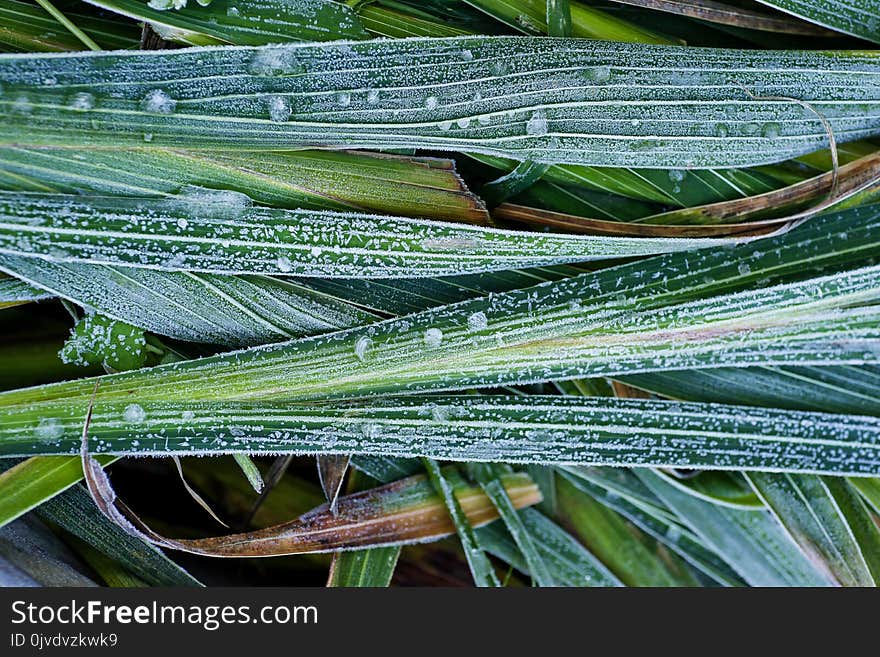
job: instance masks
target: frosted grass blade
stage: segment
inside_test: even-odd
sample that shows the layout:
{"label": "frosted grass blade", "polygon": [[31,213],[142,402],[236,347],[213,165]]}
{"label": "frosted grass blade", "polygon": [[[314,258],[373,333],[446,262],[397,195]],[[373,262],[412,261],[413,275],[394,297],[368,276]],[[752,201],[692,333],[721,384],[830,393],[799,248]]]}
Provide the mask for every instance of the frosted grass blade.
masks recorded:
{"label": "frosted grass blade", "polygon": [[[655,168],[703,168],[747,166],[781,161],[822,148],[828,142],[825,128],[811,111],[795,102],[761,99],[761,94],[798,98],[826,116],[839,142],[880,134],[880,70],[875,52],[736,51],[531,37],[461,37],[445,39],[411,39],[263,47],[198,48],[159,52],[0,56],[0,80],[5,90],[0,102],[0,145],[140,146],[239,149],[261,147],[414,148],[481,153],[536,162]],[[382,60],[381,73],[373,65]]]}
{"label": "frosted grass blade", "polygon": [[804,20],[880,44],[880,4],[875,0],[861,0],[857,2],[839,2],[832,0],[757,0],[763,4],[796,16]]}
{"label": "frosted grass blade", "polygon": [[857,494],[843,479],[805,475],[773,474],[753,472],[746,475],[755,490],[788,533],[818,570],[842,586],[876,586],[877,566],[880,553],[880,533]]}
{"label": "frosted grass blade", "polygon": [[709,503],[676,489],[648,470],[636,470],[638,477],[674,510],[688,527],[717,552],[752,586],[826,586],[831,583],[823,574],[817,571],[771,516],[765,512],[741,511]]}
{"label": "frosted grass blade", "polygon": [[105,315],[176,339],[236,346],[258,345],[360,325],[375,320],[374,316],[349,304],[295,282],[259,275],[231,276],[185,272],[171,272],[72,262],[60,263],[38,259],[0,254],[0,269],[28,281],[41,289],[38,298],[58,296]]}
{"label": "frosted grass blade", "polygon": [[401,215],[488,225],[488,216],[480,200],[469,191],[450,160],[396,156],[388,154],[343,151],[251,152],[206,152],[160,149],[122,149],[82,151],[76,148],[1,148],[0,153],[0,187],[6,190],[130,196],[153,196],[160,198],[180,193],[192,187],[234,191],[246,194],[257,203],[282,208],[349,210]]}
{"label": "frosted grass blade", "polygon": [[[521,397],[460,395],[456,396],[381,398],[372,401],[311,404],[173,401],[97,401],[90,428],[91,450],[99,454],[154,456],[226,454],[237,452],[269,454],[344,454],[432,458],[465,461],[667,467],[819,473],[839,475],[874,476],[880,474],[880,418],[709,404],[532,395]],[[0,456],[71,454],[77,452],[84,408],[65,400],[24,407],[5,406],[0,415]]]}
{"label": "frosted grass blade", "polygon": [[[663,257],[453,305],[334,334],[100,378],[99,402],[128,397],[130,390],[137,389],[139,401],[163,400],[170,385],[192,400],[249,399],[310,399],[502,385],[509,383],[625,374],[658,370],[767,365],[869,364],[877,362],[877,307],[868,305],[877,293],[880,268],[875,266],[810,278],[810,267],[831,269],[877,253],[867,208],[859,208],[819,220],[811,227],[766,242],[762,251],[754,250],[754,245]],[[66,399],[79,407],[90,397],[95,381],[86,379],[0,394],[0,405],[8,407]],[[793,283],[762,287],[792,274],[807,278]],[[637,283],[623,290],[619,284],[637,270]]]}
{"label": "frosted grass blade", "polygon": [[86,0],[89,4],[118,13],[133,19],[149,23],[163,38],[194,45],[220,44],[255,45],[293,41],[321,41],[346,38],[367,38],[354,10],[342,3],[325,0],[213,0],[206,7],[194,1],[180,8],[159,10],[140,0]]}
{"label": "frosted grass blade", "polygon": [[312,277],[348,277],[380,278],[441,276],[659,253],[735,243],[735,239],[643,238],[594,237],[523,232],[358,213],[280,209],[251,206],[249,197],[232,192],[200,191],[164,199],[0,192],[0,253],[39,257],[50,262],[104,264],[169,271],[185,271],[218,274],[284,274]]}

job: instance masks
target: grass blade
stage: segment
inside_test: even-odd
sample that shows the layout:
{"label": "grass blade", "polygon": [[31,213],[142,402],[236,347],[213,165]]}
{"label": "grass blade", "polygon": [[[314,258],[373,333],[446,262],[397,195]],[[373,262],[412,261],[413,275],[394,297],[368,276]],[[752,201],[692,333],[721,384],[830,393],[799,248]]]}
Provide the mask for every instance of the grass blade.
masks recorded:
{"label": "grass blade", "polygon": [[[11,466],[9,461],[0,461],[0,468],[5,469],[0,475],[0,489],[3,493],[0,503],[0,526],[5,525],[44,503],[48,499],[64,491],[82,479],[83,474],[80,462],[69,457],[48,456],[30,458]],[[113,456],[98,456],[101,465],[106,465],[116,460]]]}
{"label": "grass blade", "polygon": [[58,296],[104,315],[175,339],[235,346],[256,345],[356,326],[375,320],[374,316],[351,305],[298,283],[266,276],[230,276],[185,272],[171,272],[71,262],[59,263],[40,259],[0,254],[0,269],[26,280],[39,288],[41,297]]}
{"label": "grass blade", "polygon": [[455,494],[453,486],[433,459],[425,458],[423,461],[434,489],[443,499],[447,510],[456,530],[475,583],[479,587],[497,587],[501,585],[493,567],[478,543],[471,523]]}
{"label": "grass blade", "polygon": [[340,151],[261,152],[258,159],[250,152],[206,152],[157,149],[123,149],[82,151],[68,148],[0,148],[0,166],[8,176],[0,185],[7,190],[130,196],[153,196],[161,198],[180,193],[191,187],[235,191],[248,195],[257,203],[281,208],[355,210],[488,225],[489,218],[480,200],[469,191],[450,160],[396,156],[388,154]]}
{"label": "grass blade", "polygon": [[[465,37],[448,39],[387,40],[257,48],[229,48],[107,54],[0,56],[0,78],[6,91],[0,102],[0,145],[138,146],[243,149],[258,147],[417,148],[474,152],[536,162],[659,168],[702,168],[744,166],[777,162],[816,150],[827,142],[826,128],[804,103],[825,115],[839,143],[880,133],[880,120],[871,113],[880,101],[879,70],[874,53],[822,53],[770,51],[734,51],[529,37]],[[761,100],[756,94],[772,86],[774,96],[797,98],[800,102]],[[70,104],[73,91],[91,94],[89,101]],[[273,121],[269,110],[285,107],[282,121]],[[386,63],[380,79],[373,71],[375,61]],[[344,59],[346,75],[333,74]],[[49,75],[56,84],[42,84]]]}
{"label": "grass blade", "polygon": [[241,45],[257,45],[295,41],[318,41],[351,38],[366,38],[366,34],[352,9],[345,4],[328,0],[234,0],[234,5],[224,0],[217,0],[206,6],[194,2],[178,9],[158,10],[139,0],[86,0],[89,4],[150,24],[163,38],[194,45],[206,45],[226,43]]}
{"label": "grass blade", "polygon": [[674,488],[648,470],[636,470],[637,475],[645,484],[678,514],[688,527],[717,552],[752,586],[820,586],[829,584],[827,578],[816,570],[770,515],[764,512],[736,510],[704,501]]}
{"label": "grass blade", "polygon": [[[166,199],[30,194],[0,192],[0,252],[13,255],[36,256],[50,261],[116,265],[170,271],[188,271],[221,274],[283,274],[306,276],[390,278],[397,276],[440,276],[619,257],[646,255],[733,243],[729,240],[660,239],[575,236],[520,232],[394,217],[327,211],[288,210],[250,206],[250,198],[231,192],[201,191]],[[126,249],[118,248],[118,240],[125,239]]]}
{"label": "grass blade", "polygon": [[796,16],[804,20],[841,32],[862,38],[880,44],[880,34],[877,29],[880,18],[880,4],[875,0],[864,0],[856,4],[833,2],[829,0],[757,0],[763,4]]}
{"label": "grass blade", "polygon": [[[517,397],[463,395],[431,398],[407,397],[332,404],[283,404],[229,402],[201,403],[190,401],[139,402],[135,413],[130,402],[97,401],[89,432],[93,450],[112,454],[167,455],[227,454],[236,452],[304,454],[356,454],[520,463],[620,465],[801,472],[864,476],[880,474],[880,420],[873,417],[812,413],[709,404],[532,395]],[[0,418],[0,456],[75,454],[82,409],[63,401],[33,408],[5,408]],[[34,432],[39,421],[54,428],[51,437]]]}
{"label": "grass blade", "polygon": [[[768,474],[755,472],[746,475],[755,490],[792,538],[816,567],[828,577],[843,586],[876,586],[876,568],[880,551],[880,533],[855,491],[842,479],[804,475]],[[869,563],[875,567],[873,573]]]}

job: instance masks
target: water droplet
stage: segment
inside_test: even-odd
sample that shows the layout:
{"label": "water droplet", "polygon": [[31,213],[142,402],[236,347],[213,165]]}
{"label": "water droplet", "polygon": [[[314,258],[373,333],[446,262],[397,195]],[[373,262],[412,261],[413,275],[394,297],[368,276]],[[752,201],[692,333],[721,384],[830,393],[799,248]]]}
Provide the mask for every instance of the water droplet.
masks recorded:
{"label": "water droplet", "polygon": [[93,108],[95,103],[94,95],[86,92],[80,92],[75,94],[74,94],[70,102],[71,109],[78,110],[89,110]]}
{"label": "water droplet", "polygon": [[437,109],[439,105],[439,99],[435,96],[428,96],[425,101],[425,106],[428,111]]}
{"label": "water droplet", "polygon": [[37,437],[43,440],[56,440],[62,437],[64,433],[64,426],[60,421],[54,418],[44,418],[39,421],[36,430]]}
{"label": "water droplet", "polygon": [[176,106],[176,101],[169,96],[164,90],[158,89],[154,89],[147,94],[143,102],[143,109],[148,112],[158,114],[169,114],[173,112]]}
{"label": "water droplet", "polygon": [[271,120],[275,122],[285,122],[290,118],[292,111],[290,104],[287,98],[280,96],[274,96],[269,101],[269,115]]}
{"label": "water droplet", "polygon": [[463,129],[469,127],[471,120],[469,117],[462,117],[464,118],[459,118],[456,122],[458,126],[458,127]]}
{"label": "water droplet", "polygon": [[438,123],[438,128],[442,131],[446,131],[450,130],[452,126],[452,122],[447,120],[448,121],[442,121]]}
{"label": "water droplet", "polygon": [[779,123],[773,122],[765,123],[762,129],[762,134],[765,138],[772,139],[779,137],[781,132],[781,128]]}
{"label": "water droplet", "polygon": [[470,61],[474,59],[474,56],[472,51],[468,49],[462,51],[462,58],[466,61]]}
{"label": "water droplet", "polygon": [[194,419],[195,418],[195,414],[192,410],[187,410],[182,413],[182,419],[185,421],[190,421]]}
{"label": "water droplet", "polygon": [[597,66],[586,70],[584,74],[585,78],[589,81],[597,83],[603,83],[608,81],[611,76],[611,70],[609,66],[606,66]]}
{"label": "water droplet", "polygon": [[343,107],[349,106],[351,102],[351,97],[350,93],[345,92],[341,92],[336,95],[336,100],[339,105]]}
{"label": "water droplet", "polygon": [[180,229],[186,229],[188,226],[188,222],[186,218],[180,217],[182,218],[177,219],[176,223],[177,225]]}
{"label": "water droplet", "polygon": [[679,182],[683,181],[686,176],[686,171],[679,169],[671,169],[668,173],[669,179],[674,182]]}
{"label": "water droplet", "polygon": [[227,9],[226,15],[232,17],[236,17],[240,16],[240,11],[237,7],[233,6],[229,6]]}
{"label": "water droplet", "polygon": [[729,127],[724,123],[718,123],[715,128],[715,135],[720,138],[726,138],[729,134]]}
{"label": "water droplet", "polygon": [[509,70],[508,65],[502,61],[495,61],[490,64],[490,71],[492,75],[497,76],[503,76],[507,74]]}
{"label": "water droplet", "polygon": [[19,93],[15,98],[12,105],[12,112],[16,114],[28,115],[33,111],[33,107],[27,95],[23,93]]}
{"label": "water droplet", "polygon": [[292,269],[292,265],[291,261],[288,257],[284,256],[279,256],[276,261],[276,265],[281,272],[290,272]]}
{"label": "water droplet", "polygon": [[378,90],[372,89],[367,92],[366,98],[368,103],[373,104],[377,103],[380,95]]}
{"label": "water droplet", "polygon": [[440,329],[434,328],[429,328],[424,332],[423,339],[425,345],[432,348],[436,348],[441,345],[443,338],[443,333]]}
{"label": "water droplet", "polygon": [[526,127],[526,131],[528,135],[536,136],[545,135],[548,131],[548,122],[546,117],[542,111],[536,111],[531,116],[527,122]]}
{"label": "water droplet", "polygon": [[371,348],[372,344],[372,340],[366,336],[362,336],[357,339],[354,348],[355,354],[359,360],[363,361],[365,359],[367,351]]}
{"label": "water droplet", "polygon": [[761,128],[759,124],[754,122],[750,122],[743,125],[742,130],[743,134],[749,136],[754,135],[759,132]]}
{"label": "water droplet", "polygon": [[738,265],[738,270],[739,274],[744,276],[751,273],[751,269],[748,264],[743,262]]}
{"label": "water droplet", "polygon": [[144,133],[143,138],[144,142],[152,142],[154,137],[155,136],[151,133]]}
{"label": "water droplet", "polygon": [[127,422],[135,424],[141,424],[146,418],[146,413],[140,405],[136,404],[129,404],[124,410],[123,415],[123,419]]}
{"label": "water droplet", "polygon": [[467,320],[468,328],[471,331],[481,331],[486,329],[488,325],[488,320],[486,314],[481,310],[470,315]]}

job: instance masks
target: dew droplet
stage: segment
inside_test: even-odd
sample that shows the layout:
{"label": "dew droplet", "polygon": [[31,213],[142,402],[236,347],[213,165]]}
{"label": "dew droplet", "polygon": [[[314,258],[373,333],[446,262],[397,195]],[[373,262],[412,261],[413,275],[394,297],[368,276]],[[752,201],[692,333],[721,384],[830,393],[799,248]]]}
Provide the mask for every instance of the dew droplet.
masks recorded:
{"label": "dew droplet", "polygon": [[155,136],[151,133],[144,133],[143,136],[143,140],[146,142],[152,142],[154,137]]}
{"label": "dew droplet", "polygon": [[171,98],[164,90],[158,89],[154,89],[147,94],[143,102],[143,109],[149,113],[160,114],[171,114],[174,110],[176,106],[176,101]]}
{"label": "dew droplet", "polygon": [[146,413],[140,405],[136,404],[129,404],[124,410],[123,415],[123,419],[127,422],[135,424],[141,424],[146,418]]}
{"label": "dew droplet", "polygon": [[686,171],[679,169],[671,169],[668,173],[669,180],[675,182],[679,182],[683,181],[686,175]]}
{"label": "dew droplet", "polygon": [[378,90],[372,89],[367,92],[366,98],[368,103],[373,104],[377,103],[380,95]]}
{"label": "dew droplet", "polygon": [[488,325],[487,315],[481,310],[470,315],[467,320],[468,327],[470,331],[481,331],[486,329]]}
{"label": "dew droplet", "polygon": [[432,348],[436,348],[441,345],[443,338],[443,334],[441,330],[437,328],[429,328],[424,332],[423,341],[425,345]]}
{"label": "dew droplet", "polygon": [[471,120],[469,117],[462,117],[457,120],[456,123],[458,127],[463,129],[469,127]]}
{"label": "dew droplet", "polygon": [[290,118],[292,111],[290,104],[287,98],[280,96],[274,96],[269,101],[269,113],[270,119],[274,122],[285,122]]}
{"label": "dew droplet", "polygon": [[536,111],[531,116],[527,122],[526,127],[526,131],[528,135],[539,136],[546,134],[548,131],[548,122],[546,116],[540,111]]}
{"label": "dew droplet", "polygon": [[42,418],[39,422],[36,428],[37,437],[43,440],[56,440],[62,437],[64,433],[64,426],[60,421],[54,418]]}
{"label": "dew droplet", "polygon": [[186,229],[188,226],[188,221],[186,218],[180,217],[182,218],[178,218],[176,222],[177,226],[181,229]]}
{"label": "dew droplet", "polygon": [[751,269],[748,264],[743,262],[738,265],[738,270],[739,274],[744,276],[751,273]]}
{"label": "dew droplet", "polygon": [[291,261],[288,257],[284,256],[279,256],[276,261],[276,265],[280,271],[285,273],[291,271],[293,267]]}
{"label": "dew droplet", "polygon": [[372,345],[372,340],[366,336],[361,336],[356,340],[354,348],[355,354],[359,360],[364,361],[367,353]]}
{"label": "dew droplet", "polygon": [[336,95],[336,101],[340,106],[345,107],[349,106],[351,102],[351,97],[350,93],[345,92],[341,92]]}
{"label": "dew droplet", "polygon": [[93,109],[95,102],[94,96],[92,94],[85,92],[80,92],[75,94],[74,94],[70,102],[70,109],[79,110],[83,111]]}
{"label": "dew droplet", "polygon": [[779,123],[773,122],[768,122],[763,125],[762,130],[762,134],[764,138],[773,139],[779,137],[781,132],[781,128]]}
{"label": "dew droplet", "polygon": [[427,97],[425,101],[425,106],[427,110],[436,110],[439,106],[439,101],[437,97],[432,95]]}
{"label": "dew droplet", "polygon": [[726,138],[729,134],[729,127],[724,123],[718,123],[715,127],[715,135],[720,138]]}
{"label": "dew droplet", "polygon": [[611,70],[609,66],[602,65],[590,68],[585,71],[585,78],[589,81],[597,83],[603,83],[608,81],[611,76]]}

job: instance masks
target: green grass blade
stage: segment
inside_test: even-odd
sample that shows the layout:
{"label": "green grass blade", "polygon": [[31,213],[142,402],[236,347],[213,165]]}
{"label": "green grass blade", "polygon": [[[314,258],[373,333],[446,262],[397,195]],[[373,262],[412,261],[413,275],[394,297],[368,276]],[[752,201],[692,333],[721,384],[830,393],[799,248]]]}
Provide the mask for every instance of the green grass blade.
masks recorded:
{"label": "green grass blade", "polygon": [[880,43],[880,3],[876,0],[862,0],[857,3],[835,2],[831,0],[757,0],[761,3],[811,22],[831,29],[878,43]]}
{"label": "green grass blade", "polygon": [[784,528],[818,570],[843,586],[876,586],[876,568],[880,553],[880,531],[874,523],[857,494],[843,479],[805,475],[770,474],[754,472],[746,475],[755,490]]}
{"label": "green grass blade", "polygon": [[[570,35],[576,37],[638,43],[676,43],[677,41],[636,25],[611,14],[579,2],[569,2]],[[546,0],[467,0],[468,3],[500,21],[521,32],[528,34],[553,34],[548,23],[548,12]]]}
{"label": "green grass blade", "polygon": [[57,263],[35,258],[25,258],[0,254],[0,270],[10,272],[40,288],[43,297],[55,295],[118,320],[164,335],[183,340],[238,346],[256,345],[356,326],[375,320],[374,316],[342,301],[295,282],[264,276],[227,276],[186,272],[172,272],[79,263]]}
{"label": "green grass blade", "polygon": [[[597,480],[593,475],[599,468],[565,468],[562,474],[572,486],[587,494],[605,506],[617,512],[647,534],[666,546],[713,580],[725,586],[743,586],[745,582],[716,553],[707,547],[697,535],[682,525],[678,519],[672,512],[665,509],[661,510],[653,504],[645,504],[637,497],[629,497],[625,489],[621,495],[619,488],[604,488],[602,479]],[[638,485],[640,480],[630,475]],[[608,472],[608,468],[601,471]]]}
{"label": "green grass blade", "polygon": [[169,10],[156,10],[141,0],[86,0],[89,4],[121,14],[139,21],[150,23],[161,36],[193,45],[228,43],[239,45],[259,45],[292,41],[320,41],[350,38],[363,38],[367,36],[354,11],[344,3],[327,0],[214,0],[206,7],[194,1],[179,9]]}
{"label": "green grass blade", "polygon": [[504,523],[526,562],[529,573],[538,586],[544,587],[553,585],[553,579],[536,546],[536,542],[529,532],[506,492],[501,477],[505,469],[497,464],[484,463],[470,466],[474,476],[484,491],[498,510]]}
{"label": "green grass blade", "polygon": [[836,366],[832,367],[722,368],[709,370],[682,372],[657,372],[619,377],[625,383],[644,390],[675,399],[710,402],[714,401],[748,405],[763,405],[769,407],[871,415],[880,415],[880,370],[875,366]]}
{"label": "green grass blade", "polygon": [[880,479],[874,478],[853,478],[849,480],[852,486],[858,490],[875,514],[880,515]]}
{"label": "green grass blade", "polygon": [[35,287],[19,279],[10,276],[0,277],[0,308],[52,298],[53,294],[37,287]]}
{"label": "green grass blade", "polygon": [[[877,253],[869,215],[859,209],[828,217],[812,226],[763,243],[766,250],[756,251],[754,245],[658,258],[447,307],[334,334],[101,378],[98,401],[126,398],[136,388],[141,401],[165,399],[169,386],[179,386],[193,402],[224,399],[298,399],[355,396],[387,392],[466,388],[509,383],[623,374],[637,371],[790,364],[876,363],[876,309],[857,306],[876,296],[878,267],[869,267],[771,287],[759,287],[784,275],[810,276],[802,264],[809,259],[813,267],[839,267],[841,262]],[[82,408],[95,387],[92,379],[0,394],[0,404],[6,407],[65,399]],[[637,270],[641,282],[623,290],[619,284]],[[740,255],[747,256],[751,265],[746,269]]]}
{"label": "green grass blade", "polygon": [[[0,467],[4,470],[0,475],[0,489],[4,492],[0,498],[0,526],[5,525],[44,503],[48,499],[62,492],[82,479],[82,466],[77,458],[49,456],[31,458],[11,466],[9,461],[0,461]],[[98,459],[105,466],[117,459],[104,455]]]}
{"label": "green grass blade", "polygon": [[389,546],[364,550],[343,552],[335,555],[328,582],[328,586],[337,588],[344,587],[385,587],[389,586],[401,550],[400,546]]}
{"label": "green grass blade", "polygon": [[154,586],[202,586],[199,582],[155,547],[131,535],[105,518],[97,508],[84,487],[77,486],[42,504],[37,511],[42,518],[58,525],[87,543],[142,580]]}
{"label": "green grass blade", "polygon": [[474,531],[455,494],[453,485],[449,482],[437,463],[434,459],[425,458],[424,462],[428,475],[437,494],[441,496],[452,519],[475,583],[479,587],[499,587],[500,583],[492,565],[478,543]]}
{"label": "green grass blade", "polygon": [[[622,585],[618,578],[598,559],[571,535],[554,522],[534,508],[525,508],[519,514],[525,529],[533,539],[538,555],[549,570],[555,586],[617,587]],[[497,522],[475,530],[478,542],[483,549],[529,575],[529,566],[512,537],[502,524]]]}
{"label": "green grass blade", "polygon": [[[51,16],[44,10],[35,4],[18,0],[0,0],[0,44],[14,50],[48,52],[80,51],[83,43],[78,38],[66,30]],[[66,15],[72,21],[87,35],[105,47],[113,50],[137,47],[140,31],[135,25],[92,15],[88,15],[69,10]]]}
{"label": "green grass blade", "polygon": [[488,224],[488,217],[481,203],[465,186],[450,160],[343,151],[261,152],[258,157],[249,152],[205,152],[156,149],[123,149],[83,151],[78,149],[4,148],[0,150],[0,170],[12,178],[0,179],[0,188],[16,191],[75,193],[89,192],[104,195],[168,197],[194,187],[242,192],[260,204],[283,208],[365,211],[480,224]]}
{"label": "green grass blade", "polygon": [[[0,101],[0,144],[35,145],[195,147],[242,149],[259,147],[418,148],[474,152],[536,162],[659,168],[703,168],[745,166],[782,161],[821,148],[828,139],[823,123],[799,103],[759,99],[763,89],[808,103],[826,117],[840,143],[880,133],[880,121],[871,112],[880,104],[880,68],[873,53],[820,53],[773,51],[735,51],[530,37],[463,37],[448,39],[388,40],[258,48],[228,48],[103,54],[0,56],[0,78],[6,91]],[[380,77],[373,71],[376,60],[385,63]],[[88,103],[73,93],[91,93]],[[541,91],[534,91],[534,79],[541,79]],[[346,74],[337,74],[343,60]]]}
{"label": "green grass blade", "polygon": [[[284,404],[231,402],[161,401],[97,401],[90,426],[90,440],[97,453],[151,455],[202,455],[240,452],[307,454],[357,454],[523,463],[618,465],[825,473],[839,475],[877,475],[880,470],[880,422],[878,418],[707,404],[551,396],[508,397],[463,395],[448,397],[405,397],[332,404]],[[0,456],[76,454],[84,407],[63,401],[20,407],[4,407],[0,420]],[[694,493],[666,484],[687,496]]]}
{"label": "green grass blade", "polygon": [[[118,265],[170,271],[194,271],[218,274],[284,274],[306,276],[386,278],[405,276],[441,276],[620,257],[638,256],[737,243],[732,239],[648,238],[600,237],[521,232],[403,218],[328,211],[290,210],[251,206],[247,196],[213,190],[194,192],[169,199],[129,198],[0,192],[0,253],[39,257],[52,261]],[[117,248],[119,239],[125,239],[126,249]]]}
{"label": "green grass blade", "polygon": [[637,474],[646,485],[677,513],[684,523],[719,554],[752,586],[820,586],[829,584],[828,579],[814,568],[769,513],[737,510],[707,502],[674,488],[648,470],[638,470]]}
{"label": "green grass blade", "polygon": [[[539,555],[550,571],[553,581],[558,586],[620,586],[619,582],[610,571],[569,534],[544,515],[532,508],[520,510],[519,516],[528,534],[532,537]],[[528,565],[515,541],[503,524],[495,522],[475,530],[479,546],[529,575]],[[421,470],[420,460],[404,459],[381,456],[355,456],[352,460],[352,465],[380,481],[390,481],[413,474]]]}
{"label": "green grass blade", "polygon": [[614,510],[587,495],[562,477],[558,482],[561,519],[585,545],[594,554],[628,586],[673,586],[677,587],[696,586],[696,581],[688,571],[668,555],[664,555],[651,544],[653,540],[639,534]]}

